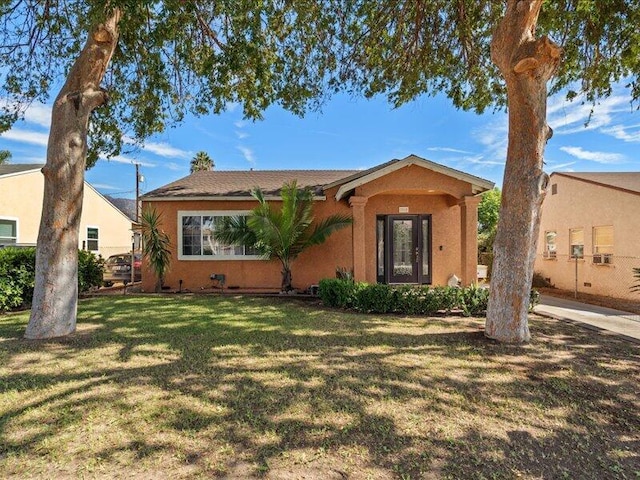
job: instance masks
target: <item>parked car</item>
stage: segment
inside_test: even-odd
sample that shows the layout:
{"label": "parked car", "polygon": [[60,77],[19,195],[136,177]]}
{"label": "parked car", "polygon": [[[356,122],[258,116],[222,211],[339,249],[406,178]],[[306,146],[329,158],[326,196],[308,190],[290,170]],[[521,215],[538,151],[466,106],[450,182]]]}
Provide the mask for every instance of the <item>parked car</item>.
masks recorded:
{"label": "parked car", "polygon": [[[109,256],[105,263],[103,279],[103,286],[110,286],[117,282],[121,282],[125,285],[131,282],[131,253],[123,253]],[[134,256],[134,281],[141,281],[141,273],[142,255],[137,252]]]}

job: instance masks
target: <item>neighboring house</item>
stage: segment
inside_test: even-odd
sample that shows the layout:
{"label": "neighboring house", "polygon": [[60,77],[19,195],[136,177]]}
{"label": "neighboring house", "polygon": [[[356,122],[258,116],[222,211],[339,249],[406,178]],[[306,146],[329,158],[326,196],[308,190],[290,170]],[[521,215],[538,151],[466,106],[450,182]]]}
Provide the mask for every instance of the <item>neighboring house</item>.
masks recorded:
{"label": "neighboring house", "polygon": [[599,173],[551,173],[549,190],[543,204],[535,270],[558,288],[569,290],[577,289],[581,292],[624,298],[640,298],[637,293],[630,293],[629,288],[634,283],[633,267],[640,267],[640,172],[618,173],[603,172]]}
{"label": "neighboring house", "polygon": [[[36,245],[42,210],[44,191],[44,177],[41,172],[42,164],[9,164],[0,166],[0,246],[13,245]],[[100,254],[105,258],[113,254],[130,251],[132,242],[132,221],[89,184],[85,182],[83,204],[79,235],[79,247]]]}
{"label": "neighboring house", "polygon": [[[367,170],[199,171],[142,196],[144,207],[154,206],[161,214],[164,228],[172,243],[172,265],[164,283],[171,287],[195,290],[212,286],[211,274],[224,274],[227,286],[244,288],[280,288],[280,263],[260,259],[243,248],[221,245],[212,240],[211,234],[219,217],[246,214],[258,204],[249,194],[254,187],[261,187],[267,199],[277,202],[282,184],[295,179],[300,187],[310,187],[315,195],[314,215],[317,221],[333,214],[347,214],[353,217],[353,226],[334,233],[324,244],[312,247],[299,256],[292,268],[294,288],[306,288],[324,278],[334,277],[337,267],[353,270],[356,280],[369,282],[429,284],[444,285],[454,273],[466,284],[476,281],[477,235],[477,207],[481,194],[494,186],[491,182],[412,155],[401,160],[394,160]],[[154,287],[154,276],[147,270],[143,275],[143,288],[148,291]]]}

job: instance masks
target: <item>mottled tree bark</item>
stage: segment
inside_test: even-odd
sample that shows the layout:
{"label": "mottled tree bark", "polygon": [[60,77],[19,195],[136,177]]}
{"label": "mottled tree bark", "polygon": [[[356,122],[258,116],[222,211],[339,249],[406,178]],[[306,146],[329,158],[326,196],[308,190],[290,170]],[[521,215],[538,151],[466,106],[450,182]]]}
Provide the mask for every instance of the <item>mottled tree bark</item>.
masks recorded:
{"label": "mottled tree bark", "polygon": [[530,340],[527,315],[540,220],[541,205],[545,195],[548,178],[543,171],[544,148],[552,133],[546,122],[547,82],[553,76],[560,59],[561,49],[546,37],[535,38],[535,30],[538,16],[543,0],[508,0],[506,13],[496,30],[492,42],[492,60],[499,68],[507,85],[509,127],[507,156],[502,195],[502,203],[496,238],[494,244],[494,260],[485,333],[487,337],[508,343],[522,343]]}
{"label": "mottled tree bark", "polygon": [[91,112],[107,100],[106,93],[99,87],[118,41],[119,10],[115,9],[105,22],[97,26],[90,34],[86,44],[72,67],[52,109],[52,119],[47,150],[47,161],[42,170],[44,175],[44,193],[43,208],[37,244],[35,289],[31,314],[25,337],[29,339],[49,338],[67,335],[75,331],[76,325],[78,283],[77,276],[79,227],[82,208],[85,164],[86,164],[88,124]]}

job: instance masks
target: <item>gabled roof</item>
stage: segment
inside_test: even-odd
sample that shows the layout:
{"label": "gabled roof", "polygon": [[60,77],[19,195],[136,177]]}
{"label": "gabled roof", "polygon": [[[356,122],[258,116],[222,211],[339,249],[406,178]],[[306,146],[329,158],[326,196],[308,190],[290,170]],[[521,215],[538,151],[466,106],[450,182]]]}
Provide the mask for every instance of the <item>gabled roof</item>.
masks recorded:
{"label": "gabled roof", "polygon": [[640,172],[554,172],[550,175],[556,175],[571,178],[591,184],[614,189],[620,191],[640,195]]}
{"label": "gabled roof", "polygon": [[278,196],[284,183],[296,180],[298,186],[303,188],[310,187],[316,196],[324,195],[323,189],[324,185],[354,174],[356,170],[260,170],[238,171],[199,171],[147,193],[142,198],[146,200],[156,199],[187,200],[216,197],[218,199],[234,199],[239,200],[251,198],[251,190],[259,186],[267,197]]}
{"label": "gabled roof", "polygon": [[325,188],[341,185],[336,194],[336,200],[343,198],[351,191],[359,186],[386,175],[400,169],[411,165],[415,165],[471,184],[473,193],[476,194],[492,189],[494,185],[494,183],[476,176],[436,163],[414,155],[410,155],[400,160],[396,159],[367,170],[359,172],[349,177],[325,186]]}
{"label": "gabled roof", "polygon": [[300,188],[310,187],[315,196],[323,198],[327,189],[339,186],[335,199],[340,200],[357,187],[402,168],[412,165],[417,165],[423,168],[449,176],[471,184],[473,193],[480,193],[493,188],[493,182],[429,161],[413,154],[401,160],[395,159],[366,170],[260,170],[238,171],[199,171],[147,193],[142,198],[146,200],[204,200],[214,198],[218,200],[242,200],[251,198],[251,190],[256,187],[261,188],[267,198],[278,198],[283,184],[295,180]]}
{"label": "gabled roof", "polygon": [[131,220],[132,222],[136,222],[136,204],[135,199],[113,197],[109,195],[104,195],[105,198],[113,205]]}
{"label": "gabled roof", "polygon": [[10,176],[15,175],[22,174],[42,169],[44,166],[44,164],[5,164],[0,166],[0,177]]}

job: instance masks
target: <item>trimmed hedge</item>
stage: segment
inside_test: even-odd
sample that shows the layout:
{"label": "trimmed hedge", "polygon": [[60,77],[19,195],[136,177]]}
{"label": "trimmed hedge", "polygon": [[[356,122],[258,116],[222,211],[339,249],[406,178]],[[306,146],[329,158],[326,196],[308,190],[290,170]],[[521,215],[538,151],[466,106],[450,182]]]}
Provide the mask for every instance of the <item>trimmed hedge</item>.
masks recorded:
{"label": "trimmed hedge", "polygon": [[[480,316],[485,314],[489,297],[489,290],[474,285],[463,288],[454,287],[404,286],[392,286],[384,284],[370,284],[341,279],[324,279],[319,282],[319,296],[325,306],[350,309],[367,313],[391,313],[425,315],[447,314],[457,310],[466,316]],[[530,309],[538,303],[539,293],[532,289],[530,301]]]}
{"label": "trimmed hedge", "polygon": [[[0,250],[0,312],[27,307],[31,304],[33,294],[35,278],[35,259],[36,255],[35,248],[19,248],[7,247]],[[88,291],[92,288],[100,286],[102,282],[104,260],[88,251],[79,250],[78,257],[78,287],[80,293]]]}

